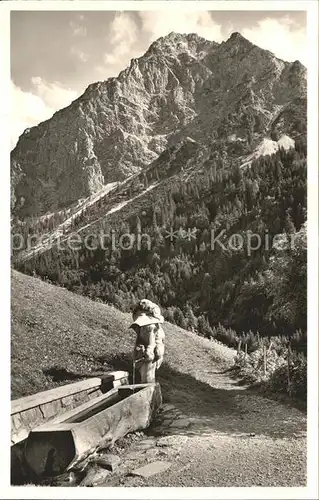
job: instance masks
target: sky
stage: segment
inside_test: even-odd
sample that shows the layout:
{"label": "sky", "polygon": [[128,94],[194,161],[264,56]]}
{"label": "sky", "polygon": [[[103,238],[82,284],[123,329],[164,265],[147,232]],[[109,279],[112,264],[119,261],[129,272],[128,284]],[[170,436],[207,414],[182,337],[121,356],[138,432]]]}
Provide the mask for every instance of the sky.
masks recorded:
{"label": "sky", "polygon": [[141,56],[154,40],[171,32],[187,33],[194,32],[210,40],[221,42],[228,39],[232,32],[237,31],[257,45],[272,52],[278,57],[286,61],[300,60],[303,64],[307,65],[306,12],[294,11],[207,11],[189,12],[180,10],[171,15],[164,11],[11,11],[11,84],[12,88],[11,137],[11,147],[14,147],[19,136],[25,129],[51,117],[55,111],[66,106],[81,94],[90,83],[115,76],[129,64],[131,58]]}

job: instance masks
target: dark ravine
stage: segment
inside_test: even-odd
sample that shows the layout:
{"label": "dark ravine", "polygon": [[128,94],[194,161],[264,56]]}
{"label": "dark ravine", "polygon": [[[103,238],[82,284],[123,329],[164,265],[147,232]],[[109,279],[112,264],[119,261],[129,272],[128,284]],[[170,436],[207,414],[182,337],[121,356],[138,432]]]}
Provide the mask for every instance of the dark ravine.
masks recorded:
{"label": "dark ravine", "polygon": [[79,199],[98,191],[104,184],[122,180],[144,169],[171,145],[188,137],[213,150],[216,141],[224,141],[227,155],[235,157],[249,154],[264,137],[285,134],[292,136],[304,131],[296,130],[295,121],[306,110],[306,70],[299,62],[289,63],[279,60],[272,54],[254,45],[236,32],[227,41],[220,44],[208,41],[195,34],[184,35],[172,33],[153,43],[142,57],[132,60],[130,65],[115,78],[91,84],[82,95],[67,107],[55,113],[52,118],[24,132],[11,154],[12,202],[14,214],[20,217],[39,215],[68,207]]}

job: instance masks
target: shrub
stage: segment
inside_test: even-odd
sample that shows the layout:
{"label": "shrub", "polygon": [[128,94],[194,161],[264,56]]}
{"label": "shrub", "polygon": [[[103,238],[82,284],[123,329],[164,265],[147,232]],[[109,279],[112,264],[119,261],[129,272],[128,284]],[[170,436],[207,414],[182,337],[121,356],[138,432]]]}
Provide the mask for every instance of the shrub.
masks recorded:
{"label": "shrub", "polygon": [[[241,377],[243,382],[250,384],[259,383],[262,389],[275,393],[287,394],[293,398],[306,402],[307,398],[307,358],[303,353],[293,352],[291,354],[289,373],[288,379],[288,348],[283,346],[283,342],[279,337],[275,337],[270,349],[267,352],[267,370],[264,374],[264,358],[263,349],[259,348],[251,354],[245,356],[244,352],[239,352],[235,359],[234,372]],[[274,346],[277,340],[277,347]]]}

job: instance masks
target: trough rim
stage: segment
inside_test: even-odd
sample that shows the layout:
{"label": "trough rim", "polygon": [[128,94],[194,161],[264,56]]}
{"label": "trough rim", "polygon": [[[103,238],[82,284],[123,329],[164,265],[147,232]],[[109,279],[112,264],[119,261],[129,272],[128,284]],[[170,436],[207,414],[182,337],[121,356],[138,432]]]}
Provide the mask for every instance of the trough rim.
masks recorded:
{"label": "trough rim", "polygon": [[115,381],[123,378],[128,377],[129,373],[124,371],[115,371],[113,372],[108,372],[100,376],[94,377],[69,384],[66,384],[55,388],[40,392],[11,401],[11,416],[18,413],[61,399],[86,390],[100,387],[103,382],[109,379]]}

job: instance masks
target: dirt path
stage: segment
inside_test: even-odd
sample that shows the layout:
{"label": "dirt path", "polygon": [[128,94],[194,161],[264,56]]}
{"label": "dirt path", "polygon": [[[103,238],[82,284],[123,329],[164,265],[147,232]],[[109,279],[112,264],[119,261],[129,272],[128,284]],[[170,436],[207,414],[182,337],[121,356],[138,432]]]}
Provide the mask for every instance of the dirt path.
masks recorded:
{"label": "dirt path", "polygon": [[[217,344],[208,343],[205,352],[206,340],[195,338],[195,346],[193,335],[189,334],[194,359],[189,359],[188,373],[174,372],[171,366],[165,365],[159,376],[165,403],[152,428],[148,431],[148,435],[141,436],[128,447],[125,439],[116,446],[114,452],[121,458],[121,463],[116,472],[97,475],[97,484],[104,486],[255,486],[304,486],[306,482],[306,415],[298,409],[253,393],[230,377],[226,369],[231,363],[233,358],[233,351]],[[167,471],[148,478],[133,476],[132,472],[138,467],[155,461],[167,461],[171,464]],[[200,359],[194,363],[200,353]]]}

